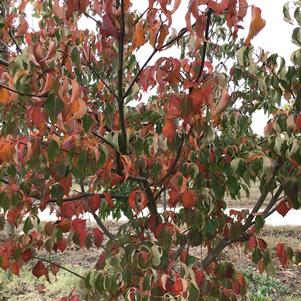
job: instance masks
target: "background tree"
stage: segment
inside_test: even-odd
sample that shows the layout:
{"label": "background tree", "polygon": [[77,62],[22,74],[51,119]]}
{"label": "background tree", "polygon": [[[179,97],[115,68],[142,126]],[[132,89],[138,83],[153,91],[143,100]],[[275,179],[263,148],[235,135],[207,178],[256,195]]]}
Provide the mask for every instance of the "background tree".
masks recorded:
{"label": "background tree", "polygon": [[[272,269],[271,251],[259,236],[265,219],[276,210],[284,216],[291,208],[300,208],[300,128],[300,48],[292,54],[293,66],[287,66],[281,57],[254,50],[250,41],[265,25],[258,7],[249,7],[246,0],[190,0],[185,18],[187,26],[179,31],[172,29],[173,15],[182,1],[149,0],[147,10],[141,14],[134,10],[130,0],[115,0],[19,1],[1,1],[0,34],[2,51],[0,92],[1,116],[0,158],[1,163],[0,224],[2,229],[8,224],[14,230],[0,246],[0,267],[17,275],[24,264],[32,260],[34,276],[49,278],[49,272],[57,274],[59,265],[40,255],[40,251],[62,252],[73,243],[87,249],[93,245],[100,249],[100,256],[95,268],[83,275],[70,271],[85,280],[86,287],[106,300],[157,300],[179,298],[183,300],[213,299],[234,300],[247,291],[243,275],[230,263],[221,261],[218,256],[229,244],[243,243],[260,271]],[[243,189],[247,194],[254,182],[259,182],[261,195],[252,210],[226,212],[225,195],[239,200]],[[298,26],[293,32],[293,41],[300,47],[300,2],[296,1],[284,7],[285,18]],[[253,133],[250,126],[254,112],[261,109],[272,116],[266,127],[264,139]],[[291,259],[299,263],[301,254],[279,243],[275,251],[284,267]],[[114,234],[103,223],[111,215],[118,220],[122,213],[130,220]],[[248,9],[253,11],[247,39],[239,40],[237,35]],[[39,18],[39,30],[29,29],[26,8],[31,2],[35,16]],[[143,65],[136,61],[136,52],[145,45],[152,45],[152,52]],[[48,207],[57,217],[56,221],[41,225],[38,215]],[[96,24],[96,30],[79,30],[77,24],[83,16]],[[164,51],[175,46],[179,51],[178,57],[164,57]],[[85,211],[95,218],[95,227],[91,228],[86,224]],[[201,259],[190,254],[193,247],[204,248]],[[143,96],[149,90],[156,91],[146,102]],[[164,194],[168,203],[167,208],[161,207]],[[295,21],[289,13],[292,6]]]}

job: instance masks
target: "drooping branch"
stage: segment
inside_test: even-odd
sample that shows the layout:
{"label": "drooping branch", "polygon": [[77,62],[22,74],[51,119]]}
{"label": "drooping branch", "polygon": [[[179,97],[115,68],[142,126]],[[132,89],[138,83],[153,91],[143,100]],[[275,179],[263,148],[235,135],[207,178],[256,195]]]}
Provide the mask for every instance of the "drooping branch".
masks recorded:
{"label": "drooping branch", "polygon": [[39,257],[40,256],[33,256],[33,258],[39,260],[56,266],[76,276],[81,279],[85,280],[85,277],[65,267],[51,261],[47,259]]}
{"label": "drooping branch", "polygon": [[120,28],[118,52],[118,88],[117,86],[118,91],[117,98],[119,118],[119,122],[122,136],[121,143],[121,153],[126,155],[127,151],[127,132],[125,123],[124,106],[123,83],[124,61],[124,49],[125,27],[125,17],[124,4],[124,0],[121,0],[121,13]]}
{"label": "drooping branch", "polygon": [[41,95],[37,95],[21,91],[16,90],[9,87],[0,83],[0,87],[9,91],[23,96],[34,97],[42,98],[47,97],[47,94]]}

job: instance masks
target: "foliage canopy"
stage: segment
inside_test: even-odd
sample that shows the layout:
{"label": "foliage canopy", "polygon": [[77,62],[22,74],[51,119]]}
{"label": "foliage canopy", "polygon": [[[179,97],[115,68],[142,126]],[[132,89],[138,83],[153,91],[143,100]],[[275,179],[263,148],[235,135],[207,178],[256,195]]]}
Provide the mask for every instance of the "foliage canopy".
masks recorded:
{"label": "foliage canopy", "polygon": [[[22,266],[32,261],[32,274],[37,277],[58,273],[58,265],[40,254],[44,249],[50,253],[63,252],[73,243],[83,248],[97,247],[100,251],[98,263],[85,275],[77,275],[85,280],[87,288],[104,300],[215,300],[235,300],[247,291],[243,275],[231,263],[222,261],[218,256],[226,247],[235,243],[244,244],[260,271],[272,270],[272,252],[276,253],[282,265],[287,266],[290,261],[300,262],[301,254],[280,243],[271,251],[260,235],[265,219],[277,210],[283,216],[292,208],[298,209],[301,205],[301,163],[300,140],[301,118],[300,110],[301,96],[300,78],[301,70],[301,17],[300,0],[284,5],[284,18],[296,26],[291,37],[298,48],[292,55],[290,65],[277,55],[254,49],[252,39],[266,26],[259,8],[248,6],[247,0],[189,0],[149,0],[143,13],[136,11],[131,0],[50,0],[23,1],[2,0],[0,6],[0,37],[1,41],[0,76],[0,228],[10,228],[10,235],[0,242],[0,267],[18,275]],[[260,183],[260,196],[252,210],[226,210],[225,196],[239,200],[243,190],[247,193],[255,182]],[[265,137],[257,136],[251,129],[252,116],[259,109],[272,116],[265,129]],[[186,27],[179,30],[173,29],[174,15],[179,6],[185,8]],[[238,33],[249,8],[253,13],[247,37],[239,40]],[[104,225],[107,219],[118,219],[124,215],[128,220],[114,234]],[[39,221],[39,212],[49,209],[57,219],[44,224]],[[30,6],[39,20],[37,29],[29,28],[27,12]],[[152,50],[145,63],[139,64],[136,56],[145,47]],[[95,22],[95,29],[78,30],[78,22]],[[203,249],[201,258],[192,255],[190,250],[196,247]],[[165,56],[169,48],[178,50],[177,56]],[[87,213],[96,220],[92,226],[87,224]],[[71,295],[68,300],[77,300],[76,295]]]}

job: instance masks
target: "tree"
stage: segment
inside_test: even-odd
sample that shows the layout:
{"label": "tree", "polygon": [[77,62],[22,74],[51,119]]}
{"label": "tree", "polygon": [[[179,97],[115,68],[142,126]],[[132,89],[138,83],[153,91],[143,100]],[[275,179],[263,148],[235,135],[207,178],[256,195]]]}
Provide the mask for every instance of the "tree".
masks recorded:
{"label": "tree", "polygon": [[[174,13],[183,1],[149,0],[147,8],[142,14],[134,10],[131,0],[72,0],[22,1],[17,5],[12,0],[3,0],[1,4],[0,30],[1,44],[0,75],[1,132],[0,141],[0,186],[1,230],[8,224],[16,230],[0,244],[0,267],[17,275],[23,265],[32,262],[32,274],[39,277],[58,273],[58,264],[40,255],[39,251],[62,252],[73,243],[87,249],[93,245],[100,249],[100,256],[95,268],[83,275],[75,274],[84,280],[88,289],[99,294],[101,300],[157,300],[168,299],[197,300],[211,297],[220,300],[235,300],[247,290],[243,275],[231,263],[222,261],[219,256],[228,245],[243,243],[260,271],[272,269],[272,251],[278,256],[283,267],[291,261],[300,262],[301,254],[281,244],[271,251],[260,235],[265,218],[277,211],[284,216],[291,208],[299,209],[301,203],[300,176],[301,165],[300,140],[301,119],[300,110],[300,48],[292,54],[293,65],[288,65],[276,54],[255,51],[250,42],[265,25],[259,7],[249,7],[246,0],[190,0],[185,17],[187,26],[178,31],[172,29]],[[239,201],[242,191],[247,192],[256,181],[260,183],[260,196],[252,210],[226,211],[225,195]],[[286,20],[297,25],[293,32],[293,41],[300,47],[300,3],[296,1],[283,7]],[[265,129],[265,137],[257,136],[251,129],[252,116],[259,109],[272,116]],[[123,213],[129,220],[117,233],[111,233],[104,224],[110,215],[117,220]],[[248,36],[242,40],[237,37],[248,9],[253,10]],[[25,9],[31,3],[40,22],[37,30],[30,29]],[[38,215],[47,208],[56,213],[57,220],[41,225]],[[151,46],[152,52],[143,65],[137,62],[137,49]],[[78,30],[79,18],[95,22],[95,30]],[[84,217],[86,211],[95,218],[95,228],[89,228]],[[193,247],[204,248],[204,256],[200,259],[190,253]],[[172,47],[178,50],[178,57],[165,57],[165,51]],[[149,91],[155,92],[145,101],[144,94]],[[76,192],[75,183],[82,189]],[[293,6],[294,18],[290,15]]]}

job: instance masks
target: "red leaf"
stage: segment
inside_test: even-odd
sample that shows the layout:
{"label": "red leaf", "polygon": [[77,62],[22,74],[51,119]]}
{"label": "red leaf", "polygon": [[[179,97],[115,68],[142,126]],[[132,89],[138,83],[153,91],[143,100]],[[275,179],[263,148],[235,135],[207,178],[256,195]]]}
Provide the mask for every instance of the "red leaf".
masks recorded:
{"label": "red leaf", "polygon": [[248,244],[248,249],[252,250],[253,249],[257,246],[257,241],[256,237],[252,235],[252,237],[251,235],[248,241],[248,243],[247,246]]}
{"label": "red leaf", "polygon": [[213,148],[210,148],[210,153],[209,158],[211,163],[214,163],[216,161],[216,157],[215,152]]}
{"label": "red leaf", "polygon": [[180,197],[180,193],[176,190],[175,189],[171,189],[170,193],[169,191],[169,196],[168,203],[170,207],[175,207],[180,200],[181,199]]}
{"label": "red leaf", "polygon": [[114,209],[114,206],[115,208],[111,195],[106,192],[103,193],[103,194],[105,197],[107,203],[110,209]]}
{"label": "red leaf", "polygon": [[165,137],[170,141],[173,140],[176,134],[176,128],[174,120],[168,119],[166,121],[165,119],[165,124],[164,124],[162,132]]}
{"label": "red leaf", "polygon": [[22,259],[24,262],[25,263],[26,263],[31,260],[33,254],[32,253],[31,249],[29,249],[25,250],[22,254]]}
{"label": "red leaf", "polygon": [[289,207],[286,199],[283,199],[278,205],[276,208],[277,212],[283,216],[283,217],[287,214],[290,209]]}
{"label": "red leaf", "polygon": [[103,234],[98,228],[94,228],[93,230],[94,236],[94,241],[95,245],[98,249],[100,248],[104,238]]}
{"label": "red leaf", "polygon": [[203,272],[197,268],[195,268],[194,266],[193,271],[195,275],[197,285],[200,287],[202,286],[205,280],[205,276]]}
{"label": "red leaf", "polygon": [[288,263],[288,257],[286,253],[285,245],[281,243],[278,243],[276,246],[276,254],[278,257],[282,266],[285,267]]}
{"label": "red leaf", "polygon": [[72,221],[72,227],[74,231],[78,234],[79,238],[79,244],[82,248],[85,244],[86,238],[87,237],[86,220],[82,220],[82,219],[77,218]]}
{"label": "red leaf", "polygon": [[44,275],[47,275],[48,274],[48,270],[47,269],[43,263],[42,261],[38,261],[35,266],[34,266],[32,270],[32,274],[36,277],[39,278]]}
{"label": "red leaf", "polygon": [[245,45],[248,46],[250,45],[250,41],[263,29],[266,23],[266,21],[265,20],[261,18],[261,9],[253,5],[252,8],[252,17],[248,35],[245,42]]}
{"label": "red leaf", "polygon": [[56,276],[60,269],[57,265],[53,264],[51,264],[50,267],[50,269],[54,276]]}
{"label": "red leaf", "polygon": [[59,181],[60,185],[63,187],[64,191],[64,195],[68,196],[72,185],[72,175],[70,174],[69,176],[61,178]]}
{"label": "red leaf", "polygon": [[101,202],[101,199],[99,195],[98,194],[94,194],[96,195],[91,196],[88,203],[90,210],[94,212],[98,210],[100,206]]}
{"label": "red leaf", "polygon": [[146,207],[148,202],[147,199],[146,193],[142,191],[137,189],[138,190],[134,190],[130,193],[128,201],[131,208],[138,214]]}
{"label": "red leaf", "polygon": [[197,198],[196,195],[195,191],[191,189],[190,189],[186,191],[181,195],[182,203],[184,208],[191,208],[195,206]]}
{"label": "red leaf", "polygon": [[261,251],[265,251],[267,248],[267,243],[262,239],[258,239],[258,244],[259,248]]}
{"label": "red leaf", "polygon": [[18,276],[19,276],[19,274],[20,268],[18,263],[16,262],[18,261],[15,261],[10,264],[10,269],[12,273]]}
{"label": "red leaf", "polygon": [[141,22],[139,22],[136,26],[133,38],[132,46],[131,49],[132,51],[141,46],[145,43],[145,31]]}
{"label": "red leaf", "polygon": [[177,278],[174,284],[174,290],[176,294],[181,294],[181,295],[185,292],[187,291],[188,283],[187,285],[187,280],[181,278]]}
{"label": "red leaf", "polygon": [[132,162],[129,156],[125,155],[121,155],[121,161],[123,166],[124,176],[125,174],[125,179],[126,181],[129,176],[129,173],[132,168]]}
{"label": "red leaf", "polygon": [[111,36],[115,38],[116,39],[118,39],[118,32],[111,18],[108,14],[106,14],[103,16],[103,20],[102,23],[100,27],[101,32],[105,35],[107,36]]}
{"label": "red leaf", "polygon": [[65,250],[67,246],[67,240],[64,238],[62,238],[62,239],[56,242],[56,246],[58,250],[59,250],[63,253]]}

